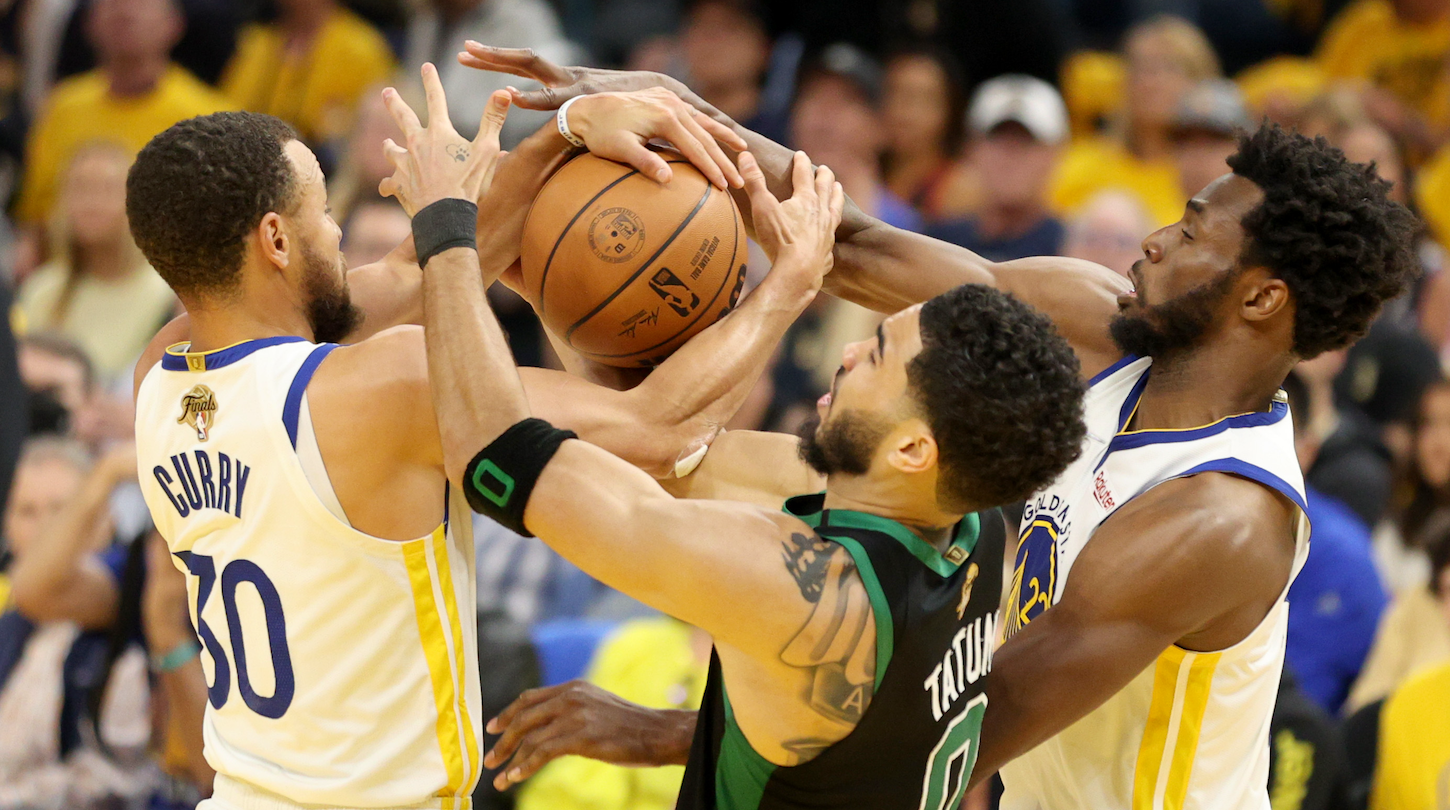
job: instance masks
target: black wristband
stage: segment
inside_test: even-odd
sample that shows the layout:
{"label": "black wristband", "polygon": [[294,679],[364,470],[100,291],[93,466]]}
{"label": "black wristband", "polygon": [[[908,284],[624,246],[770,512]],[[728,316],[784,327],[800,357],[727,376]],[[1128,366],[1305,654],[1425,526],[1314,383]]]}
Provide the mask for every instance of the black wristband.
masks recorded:
{"label": "black wristband", "polygon": [[474,202],[459,198],[446,198],[433,203],[416,213],[412,220],[412,229],[419,266],[424,268],[434,255],[453,248],[464,247],[476,250],[476,235],[478,208]]}
{"label": "black wristband", "polygon": [[537,479],[562,443],[578,437],[574,432],[555,428],[547,421],[531,418],[516,423],[475,456],[465,468],[464,493],[471,508],[526,538],[534,536],[524,527],[524,512]]}

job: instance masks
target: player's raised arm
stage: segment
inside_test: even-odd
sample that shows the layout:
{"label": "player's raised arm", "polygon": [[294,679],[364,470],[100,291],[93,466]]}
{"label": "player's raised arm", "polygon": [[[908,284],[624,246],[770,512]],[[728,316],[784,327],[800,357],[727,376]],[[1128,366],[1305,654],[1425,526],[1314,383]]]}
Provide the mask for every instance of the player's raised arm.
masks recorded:
{"label": "player's raised arm", "polygon": [[[864,213],[848,200],[837,236],[835,268],[824,290],[880,312],[891,313],[966,283],[986,284],[1010,292],[1047,313],[1079,354],[1084,375],[1090,377],[1122,356],[1109,336],[1108,323],[1117,311],[1117,296],[1131,288],[1125,278],[1091,262],[1054,257],[1042,257],[994,264],[964,248],[892,227]],[[535,80],[544,86],[538,90],[513,93],[514,104],[530,109],[554,109],[573,98],[601,92],[632,91],[658,87],[669,90],[703,113],[699,117],[730,129],[736,138],[724,144],[739,151],[736,140],[744,142],[757,159],[772,191],[780,198],[790,193],[790,150],[737,124],[670,76],[642,71],[620,71],[555,65],[528,49],[498,48],[469,41],[458,61],[476,69],[503,72]]]}

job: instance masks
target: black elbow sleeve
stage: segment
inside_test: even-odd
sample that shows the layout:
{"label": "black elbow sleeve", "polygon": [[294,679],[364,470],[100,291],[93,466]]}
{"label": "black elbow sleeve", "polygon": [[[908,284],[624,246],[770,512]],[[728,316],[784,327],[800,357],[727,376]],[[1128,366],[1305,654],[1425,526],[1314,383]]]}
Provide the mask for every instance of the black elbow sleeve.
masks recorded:
{"label": "black elbow sleeve", "polygon": [[466,467],[463,485],[465,497],[473,511],[485,515],[518,534],[528,537],[533,536],[524,525],[524,513],[537,479],[563,442],[578,436],[572,431],[558,429],[542,419],[530,418],[516,423],[473,457]]}

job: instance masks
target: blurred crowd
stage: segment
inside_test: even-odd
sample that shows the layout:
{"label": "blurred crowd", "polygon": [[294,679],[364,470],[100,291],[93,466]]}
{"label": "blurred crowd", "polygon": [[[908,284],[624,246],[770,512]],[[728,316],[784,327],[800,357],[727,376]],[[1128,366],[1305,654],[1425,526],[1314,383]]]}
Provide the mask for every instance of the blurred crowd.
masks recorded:
{"label": "blurred crowd", "polygon": [[[1450,348],[1450,0],[617,0],[0,0],[0,313],[0,461],[0,808],[191,807],[211,790],[199,726],[209,675],[195,652],[184,587],[135,489],[131,385],[136,356],[179,305],[130,240],[124,182],[132,156],[155,134],[181,119],[230,108],[267,112],[291,122],[322,159],[350,266],[372,263],[410,235],[409,217],[375,190],[390,170],[380,143],[396,133],[378,92],[387,82],[415,94],[420,63],[438,64],[459,132],[472,136],[490,91],[524,81],[462,68],[454,58],[465,40],[532,49],[552,61],[659,71],[679,78],[736,121],[830,165],[857,206],[885,222],[961,245],[996,261],[1052,254],[1089,260],[1127,274],[1147,233],[1177,220],[1187,199],[1224,171],[1239,131],[1266,118],[1327,139],[1355,161],[1371,162],[1422,220],[1420,281],[1354,347],[1303,363],[1286,382],[1309,491],[1312,551],[1291,592],[1288,662],[1271,740],[1273,808],[1446,809],[1450,797],[1450,384],[1444,372]],[[695,707],[703,689],[709,638],[603,587],[541,545],[478,519],[479,645],[487,713],[529,687],[583,676],[634,701],[657,707]],[[876,315],[822,296],[793,328],[732,427],[794,431],[829,383],[845,343],[871,333]],[[681,769],[630,770],[564,758],[510,796],[480,784],[478,807],[672,808]],[[490,292],[521,364],[559,364],[528,305],[501,288]],[[548,120],[548,113],[513,110],[504,133],[505,149]],[[758,248],[751,253],[752,283],[769,269]],[[992,806],[985,792],[967,806]]]}

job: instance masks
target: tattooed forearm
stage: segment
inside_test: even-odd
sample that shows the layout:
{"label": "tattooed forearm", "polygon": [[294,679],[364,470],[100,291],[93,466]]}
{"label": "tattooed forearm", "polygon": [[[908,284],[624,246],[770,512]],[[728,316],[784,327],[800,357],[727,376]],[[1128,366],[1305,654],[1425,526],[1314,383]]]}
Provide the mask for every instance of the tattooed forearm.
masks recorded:
{"label": "tattooed forearm", "polygon": [[790,666],[810,671],[809,703],[814,711],[838,723],[855,726],[874,694],[876,640],[875,623],[867,595],[850,554],[840,545],[794,533],[784,544],[784,561],[805,600],[814,605],[811,615],[781,653],[781,660]]}
{"label": "tattooed forearm", "polygon": [[823,738],[799,738],[785,741],[780,743],[787,753],[788,757],[787,767],[797,765],[813,759],[837,741]]}

